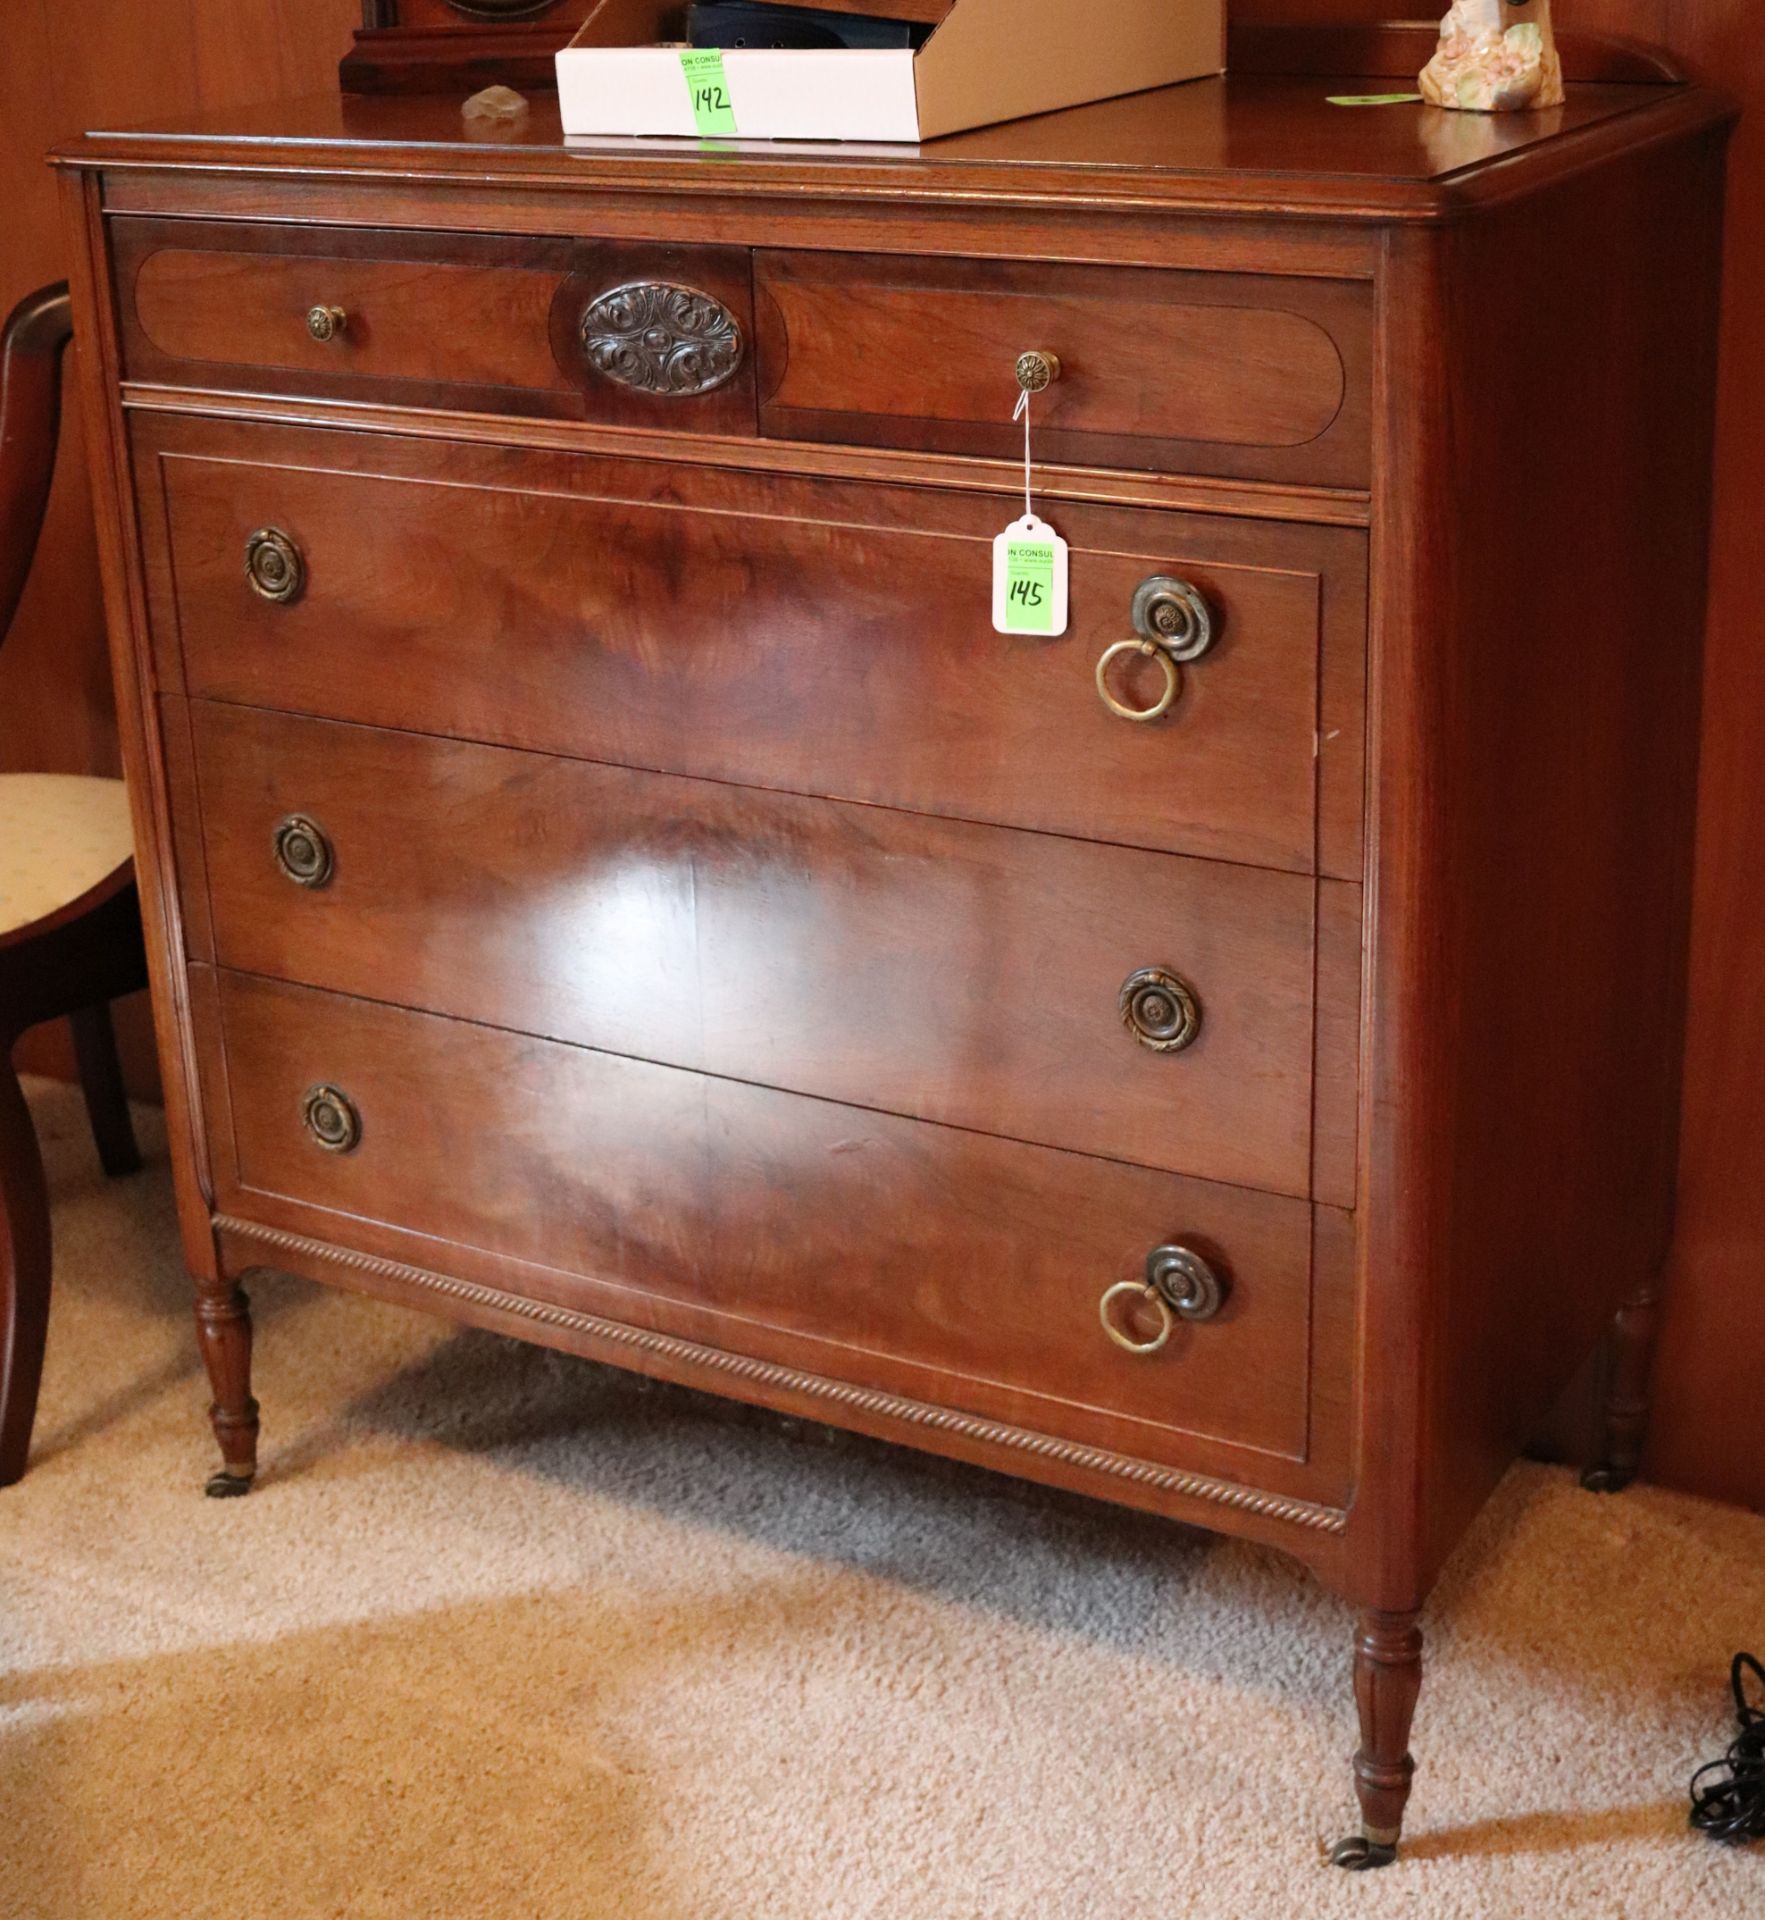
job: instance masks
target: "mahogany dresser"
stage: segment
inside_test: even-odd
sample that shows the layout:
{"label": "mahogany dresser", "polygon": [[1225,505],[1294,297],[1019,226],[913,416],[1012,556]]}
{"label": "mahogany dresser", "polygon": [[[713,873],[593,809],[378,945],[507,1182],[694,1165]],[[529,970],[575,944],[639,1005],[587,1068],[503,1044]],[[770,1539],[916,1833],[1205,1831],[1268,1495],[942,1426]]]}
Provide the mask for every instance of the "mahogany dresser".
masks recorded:
{"label": "mahogany dresser", "polygon": [[[445,98],[323,99],[165,131],[92,134],[60,155],[180,1213],[228,1494],[256,1468],[245,1274],[266,1264],[624,1366],[1282,1547],[1355,1605],[1361,1832],[1337,1850],[1350,1866],[1390,1859],[1408,1792],[1422,1603],[1455,1539],[1613,1323],[1604,1485],[1635,1466],[1652,1292],[1669,1231],[1696,743],[1725,103],[1617,54],[1558,111],[1501,118],[1328,103],[1393,83],[1246,72],[909,148],[560,141],[553,107],[475,143]],[[1023,510],[1017,362],[1031,355],[1035,508],[1070,545],[1066,631],[1000,634],[991,623],[992,539]]]}

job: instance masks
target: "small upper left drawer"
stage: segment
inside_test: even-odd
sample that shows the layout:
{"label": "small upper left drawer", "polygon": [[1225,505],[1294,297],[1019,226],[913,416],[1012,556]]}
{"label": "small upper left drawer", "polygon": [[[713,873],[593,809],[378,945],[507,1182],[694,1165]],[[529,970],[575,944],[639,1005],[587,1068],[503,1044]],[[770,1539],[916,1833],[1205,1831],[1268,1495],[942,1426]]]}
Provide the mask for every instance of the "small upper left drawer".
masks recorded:
{"label": "small upper left drawer", "polygon": [[746,249],[657,247],[538,238],[291,227],[123,217],[113,227],[125,376],[180,386],[590,420],[724,433],[754,431],[750,268]]}

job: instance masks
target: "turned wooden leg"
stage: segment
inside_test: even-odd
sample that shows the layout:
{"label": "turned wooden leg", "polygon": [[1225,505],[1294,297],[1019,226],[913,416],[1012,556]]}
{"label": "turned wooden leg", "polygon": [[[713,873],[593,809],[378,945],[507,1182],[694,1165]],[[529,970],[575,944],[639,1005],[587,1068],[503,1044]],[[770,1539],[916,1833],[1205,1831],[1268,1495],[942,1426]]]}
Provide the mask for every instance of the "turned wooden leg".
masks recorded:
{"label": "turned wooden leg", "polygon": [[1599,1458],[1582,1473],[1582,1486],[1601,1493],[1622,1491],[1634,1477],[1639,1464],[1649,1409],[1649,1390],[1659,1299],[1658,1287],[1652,1281],[1639,1287],[1618,1311],[1607,1337],[1600,1415]]}
{"label": "turned wooden leg", "polygon": [[108,1003],[101,1003],[69,1015],[82,1089],[93,1135],[104,1171],[113,1178],[139,1171],[141,1160],[132,1122]]}
{"label": "turned wooden leg", "polygon": [[1416,1612],[1366,1611],[1359,1618],[1354,1657],[1354,1688],[1360,1723],[1360,1747],[1354,1759],[1355,1784],[1362,1814],[1362,1832],[1339,1841],[1330,1857],[1335,1865],[1358,1870],[1385,1866],[1395,1859],[1414,1768],[1407,1744],[1422,1677],[1422,1637]]}
{"label": "turned wooden leg", "polygon": [[51,1278],[51,1228],[44,1171],[31,1116],[6,1050],[0,1050],[0,1487],[16,1483],[24,1474],[39,1390],[47,1328]]}
{"label": "turned wooden leg", "polygon": [[248,1299],[242,1290],[223,1278],[211,1289],[199,1283],[195,1312],[200,1344],[213,1395],[209,1416],[222,1454],[222,1468],[208,1479],[205,1492],[212,1497],[230,1497],[248,1493],[255,1475],[259,1424],[257,1403],[250,1393],[252,1332]]}

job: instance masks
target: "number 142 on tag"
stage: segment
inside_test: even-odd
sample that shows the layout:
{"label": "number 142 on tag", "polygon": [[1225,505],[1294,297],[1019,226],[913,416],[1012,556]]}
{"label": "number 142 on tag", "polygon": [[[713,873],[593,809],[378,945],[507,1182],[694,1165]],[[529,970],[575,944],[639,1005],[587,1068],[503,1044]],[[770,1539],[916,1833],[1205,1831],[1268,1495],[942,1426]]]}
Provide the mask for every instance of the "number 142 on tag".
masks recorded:
{"label": "number 142 on tag", "polygon": [[1068,552],[1066,541],[1034,514],[1027,514],[998,534],[993,543],[993,626],[998,633],[1058,636],[1067,630]]}

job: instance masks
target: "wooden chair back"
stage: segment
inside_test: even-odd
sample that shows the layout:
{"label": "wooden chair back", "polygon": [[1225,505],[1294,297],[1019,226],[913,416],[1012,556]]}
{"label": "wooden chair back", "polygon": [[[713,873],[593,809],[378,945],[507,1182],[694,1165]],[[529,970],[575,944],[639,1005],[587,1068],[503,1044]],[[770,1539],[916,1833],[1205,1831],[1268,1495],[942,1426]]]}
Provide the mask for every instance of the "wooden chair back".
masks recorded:
{"label": "wooden chair back", "polygon": [[0,337],[0,644],[4,643],[29,573],[47,505],[58,439],[61,361],[72,330],[71,307],[66,282],[28,294],[13,310]]}

